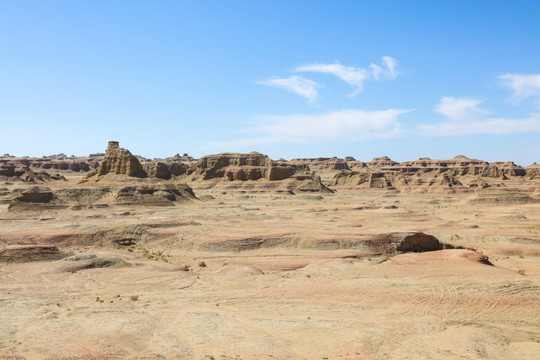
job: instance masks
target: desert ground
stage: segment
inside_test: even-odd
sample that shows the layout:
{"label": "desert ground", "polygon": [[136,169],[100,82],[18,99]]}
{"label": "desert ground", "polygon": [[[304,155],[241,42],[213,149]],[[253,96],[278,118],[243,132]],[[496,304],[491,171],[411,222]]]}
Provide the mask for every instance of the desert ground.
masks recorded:
{"label": "desert ground", "polygon": [[[100,182],[80,181],[93,175],[65,170],[62,181],[48,180],[44,183],[57,200],[24,207],[12,197],[19,191],[35,187],[35,183],[4,181],[4,200],[0,208],[0,359],[433,359],[540,359],[540,210],[539,181],[510,178],[503,181],[505,187],[528,195],[528,201],[480,201],[475,191],[410,191],[405,189],[332,187],[329,176],[322,175],[331,191],[276,191],[275,187],[265,191],[269,180],[186,181],[196,196],[168,204],[140,201],[116,202],[106,197],[90,205],[62,205],[61,189],[90,188],[119,182],[118,176]],[[417,233],[433,235],[441,248],[403,247],[404,241]],[[150,186],[147,179],[133,178],[124,182],[133,186]],[[173,182],[153,179],[152,186]]]}

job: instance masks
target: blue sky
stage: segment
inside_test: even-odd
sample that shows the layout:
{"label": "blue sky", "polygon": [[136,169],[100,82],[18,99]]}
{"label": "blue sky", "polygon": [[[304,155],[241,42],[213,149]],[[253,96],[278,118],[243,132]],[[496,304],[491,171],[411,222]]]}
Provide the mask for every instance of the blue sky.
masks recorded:
{"label": "blue sky", "polygon": [[164,157],[186,152],[197,157],[212,153],[260,151],[274,158],[333,156],[351,156],[364,161],[384,154],[399,162],[423,157],[448,158],[461,154],[490,161],[512,161],[525,166],[540,159],[540,1],[108,1],[0,1],[0,153],[37,156],[59,153],[83,155],[104,150],[108,140],[117,140],[126,148],[145,157]]}

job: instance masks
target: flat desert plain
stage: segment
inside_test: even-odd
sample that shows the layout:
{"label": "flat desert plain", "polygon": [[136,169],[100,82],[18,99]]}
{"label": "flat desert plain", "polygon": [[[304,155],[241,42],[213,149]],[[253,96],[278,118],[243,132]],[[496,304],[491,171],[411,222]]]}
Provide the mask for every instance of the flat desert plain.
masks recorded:
{"label": "flat desert plain", "polygon": [[[540,359],[540,202],[476,202],[473,193],[419,193],[381,189],[337,190],[333,192],[288,193],[271,191],[252,192],[201,183],[190,184],[197,197],[168,206],[134,203],[18,209],[5,201],[0,208],[0,359],[441,359]],[[53,192],[67,187],[80,188],[81,175],[76,174],[46,185]],[[433,235],[441,249],[423,249],[423,234]],[[507,186],[515,189],[531,184],[509,179]],[[538,199],[538,189],[526,189],[533,200]],[[18,184],[7,184],[5,194],[13,193]],[[407,248],[403,245],[412,238],[420,241]]]}

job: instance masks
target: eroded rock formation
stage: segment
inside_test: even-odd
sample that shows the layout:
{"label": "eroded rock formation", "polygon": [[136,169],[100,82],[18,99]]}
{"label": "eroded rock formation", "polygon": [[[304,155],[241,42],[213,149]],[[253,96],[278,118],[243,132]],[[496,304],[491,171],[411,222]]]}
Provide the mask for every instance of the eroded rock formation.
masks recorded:
{"label": "eroded rock formation", "polygon": [[50,188],[43,186],[34,186],[24,189],[15,189],[8,195],[11,199],[8,209],[11,211],[18,210],[45,210],[66,208],[67,206],[64,202],[57,198]]}
{"label": "eroded rock formation", "polygon": [[470,202],[474,203],[497,204],[514,204],[529,203],[536,201],[527,194],[516,190],[503,188],[488,188],[486,189],[480,189],[470,198]]}
{"label": "eroded rock formation", "polygon": [[504,186],[507,180],[540,180],[540,166],[536,163],[524,168],[512,162],[488,162],[459,155],[451,159],[443,160],[425,158],[399,163],[386,156],[375,158],[367,162],[359,161],[352,157],[299,158],[288,161],[283,159],[273,160],[266,155],[257,152],[245,153],[225,153],[205,156],[198,160],[186,154],[167,158],[150,160],[132,155],[129,151],[120,147],[118,142],[110,141],[106,153],[96,153],[84,158],[70,157],[61,154],[40,158],[18,158],[7,155],[0,157],[0,180],[7,184],[13,182],[42,183],[54,180],[65,180],[63,175],[71,176],[76,172],[89,172],[82,182],[95,181],[110,184],[126,181],[130,183],[167,181],[172,182],[189,182],[199,186],[222,187],[226,190],[292,192],[367,189],[378,189],[394,191],[433,192],[455,193],[460,192],[472,192],[483,188]]}
{"label": "eroded rock formation", "polygon": [[49,261],[61,259],[68,255],[62,253],[55,245],[39,244],[31,245],[23,244],[21,245],[9,245],[0,251],[0,262],[11,263],[21,263],[39,261]]}
{"label": "eroded rock formation", "polygon": [[126,149],[120,147],[118,141],[109,141],[105,155],[96,172],[88,175],[90,177],[95,176],[100,177],[108,174],[125,175],[131,177],[146,177],[147,175],[138,159],[134,156]]}
{"label": "eroded rock formation", "polygon": [[193,191],[187,184],[149,184],[147,185],[121,186],[102,186],[67,188],[52,190],[48,187],[36,186],[24,189],[16,189],[2,196],[2,203],[9,203],[8,210],[13,211],[37,211],[70,208],[74,210],[79,210],[84,208],[103,207],[118,205],[130,205],[171,206],[177,203],[197,199]]}
{"label": "eroded rock formation", "polygon": [[51,174],[47,172],[43,171],[38,172],[34,171],[27,165],[22,164],[17,162],[0,162],[0,182],[8,183],[12,182],[37,183],[43,183],[48,181],[59,180],[65,180],[64,176],[57,174]]}
{"label": "eroded rock formation", "polygon": [[296,164],[283,161],[273,161],[267,156],[254,151],[250,153],[225,153],[206,156],[202,158],[193,166],[187,170],[187,174],[192,181],[200,180],[249,181],[266,180],[272,184],[257,186],[258,189],[270,189],[289,192],[322,191],[331,191],[322,184],[319,176],[312,172],[307,164]]}

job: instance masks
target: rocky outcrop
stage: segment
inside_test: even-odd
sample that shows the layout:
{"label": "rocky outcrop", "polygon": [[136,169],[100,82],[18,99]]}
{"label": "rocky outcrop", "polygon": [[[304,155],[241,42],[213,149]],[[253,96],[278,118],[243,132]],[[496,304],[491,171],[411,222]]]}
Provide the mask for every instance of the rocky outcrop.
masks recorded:
{"label": "rocky outcrop", "polygon": [[83,172],[87,172],[98,167],[99,163],[96,161],[90,161],[62,160],[56,160],[38,159],[30,163],[30,167],[43,169],[46,170],[57,170],[62,171]]}
{"label": "rocky outcrop", "polygon": [[15,168],[24,168],[35,172],[41,170],[50,172],[50,170],[64,172],[87,172],[97,168],[103,157],[102,156],[88,157],[81,157],[77,158],[75,157],[65,158],[54,155],[52,156],[45,156],[41,158],[27,158],[5,157],[0,157],[0,167],[4,165],[12,166]]}
{"label": "rocky outcrop", "polygon": [[358,171],[363,170],[367,168],[367,164],[365,162],[356,160],[350,160],[352,161],[347,161],[347,164],[352,171]]}
{"label": "rocky outcrop", "polygon": [[[459,155],[451,159],[440,160],[424,157],[416,160],[399,163],[386,156],[374,158],[366,163],[349,156],[343,159],[338,157],[298,158],[289,161],[282,159],[276,161],[261,153],[225,153],[205,156],[198,160],[186,154],[167,158],[150,160],[134,156],[127,150],[119,147],[119,142],[110,141],[106,153],[96,153],[83,158],[67,157],[63,154],[53,155],[41,158],[18,158],[8,155],[0,157],[0,181],[7,185],[13,182],[41,183],[66,178],[51,171],[89,173],[81,182],[96,181],[113,185],[119,181],[133,183],[165,181],[199,183],[210,180],[205,186],[213,187],[219,182],[230,183],[225,187],[244,191],[271,190],[287,192],[302,191],[330,191],[327,187],[333,187],[337,190],[361,188],[421,192],[469,192],[481,188],[501,186],[505,181],[519,179],[540,180],[540,166],[536,163],[524,168],[512,162],[488,162]],[[261,180],[256,186],[250,182]],[[241,185],[235,182],[248,182]]]}
{"label": "rocky outcrop", "polygon": [[[345,160],[350,170],[358,172],[371,171],[398,174],[402,174],[406,177],[410,175],[419,175],[428,179],[442,175],[455,178],[466,176],[473,177],[498,179],[499,180],[506,180],[510,177],[519,177],[524,176],[528,173],[527,170],[512,162],[497,162],[489,163],[483,160],[471,159],[463,155],[459,155],[451,159],[445,160],[438,160],[427,158],[421,158],[417,160],[398,163],[385,156],[379,158],[375,158],[371,161],[365,163],[349,157]],[[341,172],[348,172],[344,168]],[[532,169],[530,173],[536,173]]]}
{"label": "rocky outcrop", "polygon": [[63,260],[65,263],[64,265],[60,266],[60,270],[64,272],[74,272],[89,269],[115,267],[113,268],[128,267],[132,266],[131,264],[122,259],[117,257],[103,256],[99,256],[95,254],[80,254],[68,257]]}
{"label": "rocky outcrop", "polygon": [[45,210],[66,208],[67,206],[64,202],[58,199],[49,187],[36,186],[24,189],[14,189],[9,195],[11,200],[7,209],[11,211],[20,210]]}
{"label": "rocky outcrop", "polygon": [[31,203],[49,203],[55,199],[54,195],[50,189],[46,187],[39,187],[35,186],[37,187],[32,187],[23,191],[20,195],[15,199],[22,202]]}
{"label": "rocky outcrop", "polygon": [[238,180],[243,181],[265,179],[272,181],[282,180],[290,178],[294,178],[299,180],[308,179],[316,179],[316,175],[313,174],[307,164],[293,164],[282,161],[273,161],[267,156],[254,151],[250,153],[225,153],[206,156],[200,159],[197,164],[189,169],[187,174],[199,176],[204,180],[219,178],[231,181]]}
{"label": "rocky outcrop", "polygon": [[0,176],[7,177],[19,176],[23,174],[24,170],[17,173],[16,174],[15,165],[12,163],[3,163],[1,164],[0,165]]}
{"label": "rocky outcrop", "polygon": [[399,163],[392,160],[387,156],[384,156],[379,158],[375,158],[365,164],[371,168],[389,168],[398,165]]}
{"label": "rocky outcrop", "polygon": [[190,167],[193,167],[196,163],[194,158],[185,154],[182,157],[177,154],[173,157],[162,159],[155,159],[151,161],[144,161],[142,164],[144,170],[150,178],[166,179],[167,180],[179,176],[185,175]]}
{"label": "rocky outcrop", "polygon": [[36,172],[29,168],[29,166],[13,161],[15,162],[0,162],[0,182],[10,183],[11,182],[40,183],[56,180],[65,180],[64,176],[57,174],[52,174],[45,172]]}
{"label": "rocky outcrop", "polygon": [[197,159],[194,158],[186,153],[185,153],[181,156],[178,154],[175,155],[175,156],[164,159],[167,162],[171,161],[174,162],[181,162],[186,164],[189,165],[197,162]]}
{"label": "rocky outcrop", "polygon": [[[297,171],[300,167],[298,166],[290,166],[283,164],[278,164],[271,166],[268,175],[268,180],[273,181],[286,179],[292,177]],[[310,171],[305,168],[302,170],[306,171]],[[306,166],[308,165],[303,165]]]}
{"label": "rocky outcrop", "polygon": [[392,256],[400,253],[411,252],[423,252],[434,251],[455,247],[441,242],[435,236],[419,232],[397,232],[393,233],[375,235],[368,239],[366,242],[373,251],[381,255]]}
{"label": "rocky outcrop", "polygon": [[293,233],[277,234],[270,234],[252,237],[239,236],[234,234],[230,234],[198,244],[194,244],[198,250],[211,251],[242,251],[259,249],[263,248],[286,247],[323,250],[356,249],[361,256],[369,257],[374,256],[391,257],[402,253],[435,251],[445,249],[454,249],[452,245],[441,242],[435,236],[419,232],[395,232],[391,233],[373,234],[360,235],[349,238],[343,237],[337,238],[321,239],[299,240],[297,235]]}
{"label": "rocky outcrop", "polygon": [[[319,176],[314,174],[307,164],[292,164],[286,161],[273,161],[267,156],[254,151],[250,153],[227,153],[205,156],[187,170],[187,178],[191,181],[197,181],[214,180],[215,186],[217,182],[236,182],[229,185],[221,184],[229,190],[272,191],[295,193],[296,192],[331,191],[322,184]],[[267,180],[254,184],[250,182],[259,180]],[[245,185],[235,181],[247,182]]]}
{"label": "rocky outcrop", "polygon": [[370,172],[366,180],[367,180],[368,186],[369,188],[388,189],[395,189],[395,188],[392,182],[392,179],[389,175],[391,174],[386,174],[383,172]]}
{"label": "rocky outcrop", "polygon": [[150,178],[166,180],[186,174],[190,166],[194,164],[194,159],[186,154],[182,156],[177,155],[170,158],[149,160],[133,155],[126,149],[119,147],[119,143],[115,141],[110,141],[104,156],[96,170],[89,173],[83,182],[90,180],[101,180],[102,177],[108,175],[123,175],[133,178]]}
{"label": "rocky outcrop", "polygon": [[396,189],[396,185],[400,180],[396,174],[379,171],[375,171],[367,170],[369,171],[353,172],[344,172],[335,175],[333,182],[331,185],[339,188],[352,189],[359,187],[375,189],[387,189],[394,190]]}
{"label": "rocky outcrop", "polygon": [[146,184],[148,185],[124,186],[105,186],[66,188],[53,191],[45,187],[33,187],[26,189],[15,189],[6,196],[9,211],[20,211],[58,209],[70,208],[76,211],[84,208],[114,206],[119,205],[162,206],[173,206],[178,203],[197,199],[191,188],[185,184]]}
{"label": "rocky outcrop", "polygon": [[99,180],[100,177],[110,174],[115,175],[124,175],[130,177],[137,177],[141,178],[148,177],[139,160],[126,149],[119,147],[119,143],[116,141],[109,141],[105,155],[97,170],[88,174],[87,179],[92,179]]}
{"label": "rocky outcrop", "polygon": [[311,170],[317,172],[333,171],[350,170],[348,163],[345,159],[335,157],[331,158],[324,158],[304,158],[292,159],[288,164],[301,165],[308,165]]}
{"label": "rocky outcrop", "polygon": [[455,177],[444,173],[424,173],[420,172],[414,173],[403,173],[398,171],[380,170],[367,168],[360,171],[343,172],[336,174],[329,186],[339,189],[354,189],[358,188],[379,189],[397,191],[422,192],[442,192],[446,193],[467,192],[472,191]]}
{"label": "rocky outcrop", "polygon": [[526,170],[512,162],[497,162],[489,163],[485,161],[474,159],[470,159],[462,155],[459,155],[449,160],[435,160],[427,158],[421,158],[417,160],[404,162],[392,167],[390,170],[397,171],[404,173],[415,173],[419,172],[428,173],[432,172],[454,176],[474,176],[488,178],[494,178],[505,179],[509,176],[525,176]]}
{"label": "rocky outcrop", "polygon": [[163,179],[170,179],[171,177],[171,173],[169,169],[164,162],[150,162],[148,163],[144,163],[143,166],[144,170],[149,177],[153,177]]}
{"label": "rocky outcrop", "polygon": [[432,192],[469,192],[475,189],[501,185],[506,180],[527,176],[530,180],[540,176],[540,171],[533,167],[525,169],[512,162],[497,162],[491,163],[459,155],[451,159],[445,160],[436,160],[428,158],[421,158],[417,160],[398,163],[387,157],[375,158],[371,161],[365,163],[359,162],[353,158],[348,158],[348,166],[353,171],[343,170],[335,173],[331,180],[326,181],[326,185],[340,189],[353,189],[357,187],[379,189],[387,189],[405,191]]}
{"label": "rocky outcrop", "polygon": [[509,176],[525,176],[526,174],[526,170],[522,167],[518,165],[511,161],[507,161],[509,162],[493,162],[489,164],[496,167],[502,171],[504,175]]}
{"label": "rocky outcrop", "polygon": [[160,185],[149,185],[127,186],[112,190],[109,199],[112,199],[114,204],[121,205],[174,205],[174,202],[190,200],[196,199],[195,195],[190,187],[185,184],[162,184]]}
{"label": "rocky outcrop", "polygon": [[195,165],[188,170],[188,175],[199,175],[203,180],[207,180],[217,178],[221,178],[232,181],[235,180],[257,180],[263,178],[268,177],[270,169],[272,165],[272,160],[267,156],[256,152],[252,152],[247,154],[235,153],[225,153],[205,156],[198,161]]}
{"label": "rocky outcrop", "polygon": [[540,178],[540,164],[537,164],[535,161],[534,163],[530,165],[525,168],[526,173],[526,177],[530,180],[539,180]]}
{"label": "rocky outcrop", "polygon": [[56,246],[40,244],[36,245],[9,245],[0,251],[0,262],[11,263],[20,263],[40,261],[51,261],[61,259],[68,255],[62,253]]}
{"label": "rocky outcrop", "polygon": [[535,202],[536,201],[527,194],[519,191],[505,188],[487,188],[485,189],[481,189],[475,192],[475,194],[468,200],[472,203],[499,204],[518,204]]}

